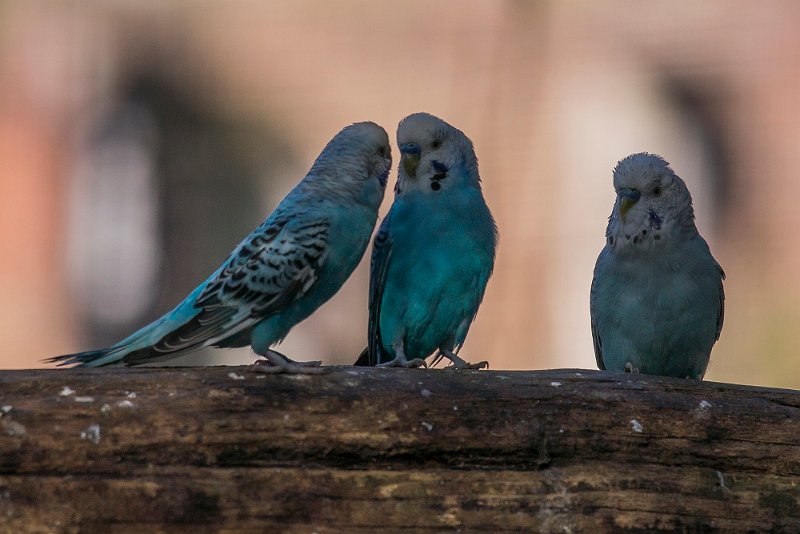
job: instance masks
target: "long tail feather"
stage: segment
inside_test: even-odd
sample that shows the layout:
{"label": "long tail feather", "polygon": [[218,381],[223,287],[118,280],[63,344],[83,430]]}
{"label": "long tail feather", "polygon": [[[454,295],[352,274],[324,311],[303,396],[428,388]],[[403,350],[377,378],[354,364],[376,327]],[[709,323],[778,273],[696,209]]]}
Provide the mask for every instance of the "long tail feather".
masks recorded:
{"label": "long tail feather", "polygon": [[95,367],[106,366],[120,363],[126,352],[119,347],[110,347],[108,348],[77,353],[61,355],[45,359],[44,362],[49,363],[57,363],[59,367],[65,366],[76,365],[80,367]]}

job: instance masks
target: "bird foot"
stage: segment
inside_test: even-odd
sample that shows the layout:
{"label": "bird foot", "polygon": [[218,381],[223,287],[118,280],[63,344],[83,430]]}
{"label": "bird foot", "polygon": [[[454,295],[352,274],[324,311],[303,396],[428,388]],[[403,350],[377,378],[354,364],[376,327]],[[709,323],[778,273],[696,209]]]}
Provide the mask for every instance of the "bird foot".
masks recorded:
{"label": "bird foot", "polygon": [[386,368],[391,367],[417,368],[422,367],[427,367],[425,360],[419,358],[415,358],[411,360],[407,360],[404,356],[397,356],[392,360],[388,362],[377,364],[376,367],[382,367]]}
{"label": "bird foot", "polygon": [[256,361],[251,368],[251,372],[257,372],[267,374],[278,374],[282,373],[295,374],[321,374],[327,372],[327,368],[321,367],[321,361],[307,361],[301,362],[295,361],[276,351],[269,350],[263,359]]}
{"label": "bird foot", "polygon": [[458,364],[454,363],[444,368],[446,370],[463,370],[461,369],[470,370],[478,370],[486,368],[488,369],[489,365],[488,361],[482,361],[475,363],[467,362],[462,360],[463,364]]}
{"label": "bird foot", "polygon": [[442,350],[437,356],[436,362],[440,361],[443,357],[449,359],[452,363],[444,368],[447,370],[468,370],[472,369],[477,370],[490,367],[488,361],[482,361],[475,363],[467,362],[451,351]]}
{"label": "bird foot", "polygon": [[635,368],[631,362],[626,362],[625,366],[624,367],[624,371],[625,373],[638,374],[640,372],[638,368]]}
{"label": "bird foot", "polygon": [[282,365],[266,364],[256,363],[248,371],[266,374],[322,374],[326,373],[330,370],[326,367],[319,366],[313,367],[303,365],[289,364]]}
{"label": "bird foot", "polygon": [[[321,367],[322,365],[321,361],[297,361],[286,358],[286,363],[294,366],[305,367]],[[275,363],[267,359],[260,359],[253,363],[254,366],[279,366],[283,363]]]}

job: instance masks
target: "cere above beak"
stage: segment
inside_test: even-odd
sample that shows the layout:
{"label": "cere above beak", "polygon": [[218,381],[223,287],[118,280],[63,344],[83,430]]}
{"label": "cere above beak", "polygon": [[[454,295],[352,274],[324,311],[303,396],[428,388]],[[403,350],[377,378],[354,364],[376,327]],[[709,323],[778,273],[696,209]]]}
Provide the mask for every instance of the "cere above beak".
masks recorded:
{"label": "cere above beak", "polygon": [[401,161],[408,176],[411,177],[416,177],[416,173],[420,160],[421,149],[419,145],[415,143],[405,143],[400,145]]}
{"label": "cere above beak", "polygon": [[620,214],[624,217],[630,209],[632,207],[638,202],[641,196],[641,192],[635,189],[629,188],[624,188],[619,190],[620,204]]}

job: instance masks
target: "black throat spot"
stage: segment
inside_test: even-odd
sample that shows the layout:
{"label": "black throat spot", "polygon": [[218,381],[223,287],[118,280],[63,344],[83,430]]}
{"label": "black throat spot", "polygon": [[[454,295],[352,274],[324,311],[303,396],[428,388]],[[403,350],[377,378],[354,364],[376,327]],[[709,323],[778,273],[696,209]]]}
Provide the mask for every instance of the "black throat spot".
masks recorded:
{"label": "black throat spot", "polygon": [[648,212],[651,228],[657,230],[661,230],[662,219],[655,211],[651,210]]}
{"label": "black throat spot", "polygon": [[432,160],[431,164],[435,173],[431,178],[431,183],[430,185],[432,190],[437,191],[441,190],[441,184],[438,182],[448,177],[447,176],[448,169],[447,166],[436,160]]}

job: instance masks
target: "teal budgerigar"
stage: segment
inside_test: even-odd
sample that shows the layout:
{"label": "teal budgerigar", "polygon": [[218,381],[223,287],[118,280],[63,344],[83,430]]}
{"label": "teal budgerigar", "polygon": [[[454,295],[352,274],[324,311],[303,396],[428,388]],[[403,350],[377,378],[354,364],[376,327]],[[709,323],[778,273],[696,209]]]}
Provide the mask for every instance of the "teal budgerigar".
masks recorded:
{"label": "teal budgerigar", "polygon": [[[240,347],[251,345],[255,353],[265,358],[275,370],[301,370],[302,364],[291,360],[270,348],[285,337],[292,327],[310,315],[337,292],[362,258],[375,225],[391,165],[391,154],[388,136],[384,129],[370,121],[347,126],[328,143],[305,177],[281,202],[272,214],[237,246],[223,264],[174,309],[115,345],[103,349],[54,357],[47,361],[91,367],[119,364],[135,365],[170,359],[203,347]],[[304,362],[313,365],[320,362]]]}
{"label": "teal budgerigar", "polygon": [[394,201],[374,240],[371,267],[368,337],[368,346],[355,365],[414,367],[425,365],[425,358],[436,351],[436,363],[442,358],[448,358],[456,368],[481,368],[487,363],[469,364],[456,355],[464,341],[477,312],[493,269],[497,239],[497,228],[482,193],[477,160],[472,142],[464,133],[437,117],[424,113],[417,113],[403,119],[398,126],[397,141],[401,154]]}
{"label": "teal budgerigar", "polygon": [[597,363],[600,369],[700,379],[704,376],[713,346],[720,336],[724,314],[723,270],[712,255],[706,242],[696,228],[691,196],[684,182],[660,156],[639,152],[620,160],[613,172],[613,182],[617,196],[606,231],[606,243],[597,260],[590,296],[591,326]]}

